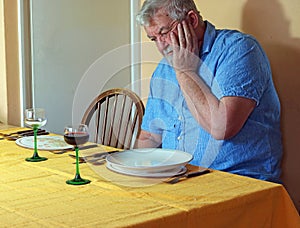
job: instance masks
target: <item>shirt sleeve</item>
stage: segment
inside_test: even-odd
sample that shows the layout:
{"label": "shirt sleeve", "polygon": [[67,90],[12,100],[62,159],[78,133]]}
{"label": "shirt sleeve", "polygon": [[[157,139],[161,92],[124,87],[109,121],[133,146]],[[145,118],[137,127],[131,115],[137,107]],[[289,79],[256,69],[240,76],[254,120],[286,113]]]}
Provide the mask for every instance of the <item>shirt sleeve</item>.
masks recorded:
{"label": "shirt sleeve", "polygon": [[212,89],[217,97],[220,99],[225,96],[238,96],[256,100],[257,106],[263,94],[270,74],[270,69],[268,60],[264,52],[255,39],[250,36],[243,35],[237,38],[232,43],[228,44],[220,57],[214,81],[213,82]]}

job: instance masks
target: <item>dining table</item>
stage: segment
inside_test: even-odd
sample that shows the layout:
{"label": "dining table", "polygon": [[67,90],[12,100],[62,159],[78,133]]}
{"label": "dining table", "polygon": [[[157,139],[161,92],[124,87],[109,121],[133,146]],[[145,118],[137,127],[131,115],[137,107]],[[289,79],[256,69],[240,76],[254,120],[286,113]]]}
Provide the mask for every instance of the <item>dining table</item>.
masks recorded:
{"label": "dining table", "polygon": [[[81,176],[90,180],[90,184],[80,185],[72,185],[66,184],[66,180],[73,178],[75,171],[74,157],[68,156],[74,154],[73,150],[58,151],[50,150],[38,150],[39,154],[49,159],[41,162],[27,162],[24,158],[31,156],[33,149],[19,146],[16,141],[0,138],[0,227],[144,227],[254,227],[262,227],[295,228],[300,227],[300,217],[288,193],[283,185],[251,178],[216,170],[211,170],[207,174],[181,180],[175,184],[170,184],[166,178],[141,177],[123,174],[112,171],[103,163],[82,162],[79,166]],[[101,145],[95,147],[79,151],[80,156],[115,150],[115,148]],[[0,128],[0,133],[9,133],[24,129],[23,127],[15,127],[2,124]],[[187,164],[187,172],[204,169]],[[55,133],[50,135],[60,136]]]}

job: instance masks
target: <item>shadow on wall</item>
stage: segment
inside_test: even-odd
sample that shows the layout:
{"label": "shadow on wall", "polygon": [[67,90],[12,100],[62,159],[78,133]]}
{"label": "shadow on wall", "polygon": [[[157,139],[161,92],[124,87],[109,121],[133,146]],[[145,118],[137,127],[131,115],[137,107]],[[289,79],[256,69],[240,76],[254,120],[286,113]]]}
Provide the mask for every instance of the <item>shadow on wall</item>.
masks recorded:
{"label": "shadow on wall", "polygon": [[300,163],[300,77],[300,39],[291,36],[289,25],[290,23],[284,12],[281,4],[276,0],[248,0],[244,7],[242,22],[242,30],[247,33],[254,35],[262,45],[266,52],[270,60],[273,73],[273,79],[278,92],[281,103],[282,116],[281,119],[281,125],[283,137],[283,147],[284,153],[282,165],[282,179],[286,188],[294,202],[300,214],[300,171],[299,167]]}

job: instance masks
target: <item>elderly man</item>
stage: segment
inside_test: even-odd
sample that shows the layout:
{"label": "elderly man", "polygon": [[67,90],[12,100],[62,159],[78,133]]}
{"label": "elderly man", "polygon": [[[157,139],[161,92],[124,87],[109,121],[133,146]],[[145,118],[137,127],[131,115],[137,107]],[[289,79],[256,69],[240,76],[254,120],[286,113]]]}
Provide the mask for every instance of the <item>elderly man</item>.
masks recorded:
{"label": "elderly man", "polygon": [[266,55],[260,45],[252,36],[231,30],[218,30],[209,21],[204,21],[192,0],[146,0],[137,16],[137,20],[144,28],[147,35],[156,45],[159,51],[164,57],[158,65],[151,79],[150,86],[150,92],[142,125],[142,130],[137,141],[136,147],[158,147],[181,150],[193,154],[192,164],[230,172],[269,181],[280,182],[280,164],[282,153],[280,126],[280,103],[272,79],[272,75],[269,62]]}

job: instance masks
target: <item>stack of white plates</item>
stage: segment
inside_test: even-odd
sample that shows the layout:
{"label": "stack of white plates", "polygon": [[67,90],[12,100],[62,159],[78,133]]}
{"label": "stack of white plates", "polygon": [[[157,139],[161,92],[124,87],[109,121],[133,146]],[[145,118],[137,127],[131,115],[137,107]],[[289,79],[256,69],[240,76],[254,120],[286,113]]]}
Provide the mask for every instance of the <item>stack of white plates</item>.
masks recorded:
{"label": "stack of white plates", "polygon": [[190,154],[182,151],[165,149],[153,148],[144,148],[142,149],[137,149],[129,150],[119,153],[110,154],[106,158],[107,163],[106,164],[109,169],[116,172],[129,175],[145,177],[168,177],[184,173],[186,169],[185,165],[194,157]]}

